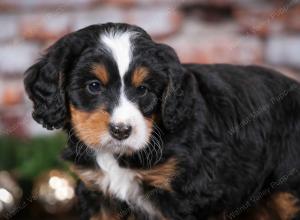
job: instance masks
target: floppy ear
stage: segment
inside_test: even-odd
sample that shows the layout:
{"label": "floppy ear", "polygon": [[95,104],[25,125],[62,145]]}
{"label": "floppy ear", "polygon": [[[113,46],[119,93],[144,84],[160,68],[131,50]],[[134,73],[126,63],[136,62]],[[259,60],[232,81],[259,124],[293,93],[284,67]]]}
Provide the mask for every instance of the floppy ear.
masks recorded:
{"label": "floppy ear", "polygon": [[24,78],[25,89],[34,105],[34,109],[32,115],[34,119],[48,129],[60,128],[64,126],[65,120],[67,115],[67,111],[65,103],[64,82],[65,76],[70,69],[72,64],[72,61],[80,54],[83,47],[83,42],[71,34],[66,36],[61,39],[48,49],[46,54],[35,64],[28,69],[25,73],[25,80]]}
{"label": "floppy ear", "polygon": [[164,126],[168,131],[173,132],[182,127],[185,121],[189,119],[191,116],[194,99],[193,76],[188,74],[183,67],[180,62],[174,50],[168,46],[164,45],[164,60],[167,64],[166,71],[168,75],[168,84],[165,89],[163,94],[162,101],[162,119]]}

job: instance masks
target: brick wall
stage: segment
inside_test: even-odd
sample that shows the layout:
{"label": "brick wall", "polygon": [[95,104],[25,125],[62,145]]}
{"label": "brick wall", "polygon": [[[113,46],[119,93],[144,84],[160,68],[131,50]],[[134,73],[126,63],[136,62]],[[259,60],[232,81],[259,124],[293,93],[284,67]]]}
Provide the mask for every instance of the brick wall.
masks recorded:
{"label": "brick wall", "polygon": [[91,24],[109,22],[126,22],[135,24],[143,27],[158,41],[169,44],[175,48],[183,62],[256,64],[267,65],[277,68],[293,78],[300,79],[297,69],[300,69],[300,19],[300,0],[281,1],[211,0],[123,0],[22,0],[1,0],[0,5],[0,134],[6,134],[29,135],[44,132],[41,127],[31,120],[30,111],[30,103],[25,97],[22,81],[23,73],[51,43],[68,32],[73,31]]}

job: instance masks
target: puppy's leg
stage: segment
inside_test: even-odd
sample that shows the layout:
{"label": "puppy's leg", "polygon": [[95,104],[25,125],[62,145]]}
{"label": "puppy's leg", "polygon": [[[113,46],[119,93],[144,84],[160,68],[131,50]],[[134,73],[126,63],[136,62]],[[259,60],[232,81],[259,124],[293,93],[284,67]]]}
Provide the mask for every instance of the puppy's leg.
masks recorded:
{"label": "puppy's leg", "polygon": [[294,205],[297,209],[296,208],[296,212],[293,218],[291,219],[294,220],[300,220],[300,182],[298,185],[299,189],[296,191],[295,191],[294,195],[296,200],[295,203],[295,205]]}
{"label": "puppy's leg", "polygon": [[277,193],[271,197],[272,201],[271,201],[274,208],[281,220],[294,220],[298,219],[300,220],[300,216],[299,214],[300,209],[299,202],[297,197],[294,193],[288,192],[279,192]]}
{"label": "puppy's leg", "polygon": [[300,220],[299,216],[299,212],[300,208],[299,207],[298,200],[294,194],[289,192],[284,191],[280,192],[273,192],[273,194],[265,198],[260,201],[254,206],[245,211],[242,215],[230,219],[239,220]]}
{"label": "puppy's leg", "polygon": [[282,212],[286,215],[289,215],[290,219],[293,220],[300,220],[300,174],[298,171],[298,169],[293,169],[296,171],[291,173],[290,177],[289,177],[286,185],[289,196],[286,195],[286,198],[289,198],[289,200],[286,199],[286,201],[282,203],[281,203],[284,208],[281,209],[286,211]]}
{"label": "puppy's leg", "polygon": [[78,200],[78,207],[80,214],[80,218],[81,220],[85,220],[89,219],[97,213],[98,213],[101,207],[101,200],[98,198],[102,198],[102,195],[99,193],[91,191],[85,186],[83,182],[79,181],[76,188],[76,193]]}

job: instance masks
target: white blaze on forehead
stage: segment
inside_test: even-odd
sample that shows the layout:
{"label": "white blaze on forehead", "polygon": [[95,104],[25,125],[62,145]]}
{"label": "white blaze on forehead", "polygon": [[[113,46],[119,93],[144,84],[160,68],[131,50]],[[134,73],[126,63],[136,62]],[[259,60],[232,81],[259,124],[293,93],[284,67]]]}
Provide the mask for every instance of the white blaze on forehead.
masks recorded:
{"label": "white blaze on forehead", "polygon": [[132,55],[132,48],[131,39],[133,35],[133,33],[129,32],[123,32],[117,33],[119,32],[115,33],[107,33],[102,35],[101,37],[101,41],[110,49],[114,59],[117,64],[119,72],[121,79],[122,79],[125,74],[128,70]]}
{"label": "white blaze on forehead", "polygon": [[[123,123],[132,127],[132,131],[130,136],[126,139],[122,141],[122,144],[131,148],[137,150],[145,146],[148,141],[149,137],[149,130],[143,115],[136,104],[132,101],[128,99],[125,92],[124,77],[129,68],[130,63],[132,59],[132,53],[133,47],[132,40],[139,33],[131,32],[109,32],[101,35],[101,40],[110,52],[118,67],[121,83],[120,93],[118,99],[118,105],[114,109],[112,113],[111,119],[111,123]],[[102,144],[106,145],[104,144],[111,142],[112,138],[110,135],[104,135],[101,139]]]}

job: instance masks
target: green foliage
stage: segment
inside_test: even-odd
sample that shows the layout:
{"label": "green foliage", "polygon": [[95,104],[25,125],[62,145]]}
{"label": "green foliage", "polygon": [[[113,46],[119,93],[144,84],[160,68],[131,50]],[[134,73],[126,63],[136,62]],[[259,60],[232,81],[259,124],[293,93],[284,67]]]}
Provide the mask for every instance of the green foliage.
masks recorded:
{"label": "green foliage", "polygon": [[21,139],[14,137],[0,137],[0,170],[8,170],[17,174],[20,178],[25,179],[31,179],[37,176],[43,172],[55,168],[64,169],[65,165],[60,157],[62,149],[63,149],[66,143],[66,139],[64,135],[59,133],[53,136],[48,136],[38,137],[30,139]]}

